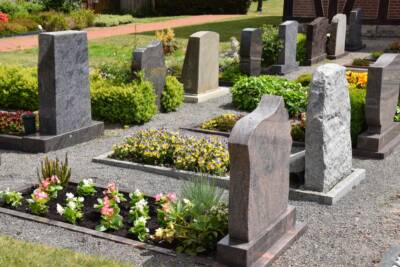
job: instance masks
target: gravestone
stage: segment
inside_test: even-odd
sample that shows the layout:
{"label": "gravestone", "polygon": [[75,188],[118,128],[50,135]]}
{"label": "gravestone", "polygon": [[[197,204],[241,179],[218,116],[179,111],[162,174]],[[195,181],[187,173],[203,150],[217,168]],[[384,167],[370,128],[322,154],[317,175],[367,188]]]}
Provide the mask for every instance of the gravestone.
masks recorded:
{"label": "gravestone", "polygon": [[365,46],[362,41],[362,28],[363,16],[363,12],[361,8],[358,8],[351,11],[349,19],[349,28],[346,40],[346,50],[351,51],[356,51],[361,49],[365,47]]}
{"label": "gravestone", "polygon": [[345,177],[349,176],[352,171],[352,149],[350,129],[350,121],[351,111],[349,94],[345,68],[336,64],[327,64],[317,68],[316,72],[314,73],[310,88],[307,112],[306,139],[305,142],[306,149],[305,184],[305,189],[321,192],[327,192]]}
{"label": "gravestone", "polygon": [[229,234],[218,243],[217,252],[217,260],[227,266],[264,266],[270,263],[305,230],[304,224],[296,224],[296,209],[288,205],[289,181],[289,160],[292,143],[288,114],[282,97],[264,95],[257,109],[247,116],[238,121],[231,133],[229,140],[229,150],[231,161],[229,196]]}
{"label": "gravestone", "polygon": [[305,65],[312,65],[322,61],[326,58],[326,53],[327,35],[329,28],[329,20],[324,17],[318,17],[313,21],[306,26],[307,35],[306,52],[306,56]]}
{"label": "gravestone", "polygon": [[384,54],[372,65],[370,65],[368,72],[368,79],[365,112],[366,122],[368,129],[358,137],[357,148],[356,154],[361,156],[377,158],[384,158],[392,152],[400,143],[400,123],[393,121],[399,97],[400,79],[400,54]]}
{"label": "gravestone", "polygon": [[252,76],[257,76],[261,74],[261,70],[262,48],[263,50],[262,41],[262,33],[261,29],[251,28],[246,28],[241,31],[240,54],[240,71],[245,74]]}
{"label": "gravestone", "polygon": [[219,88],[219,34],[214,32],[206,31],[201,31],[191,35],[189,40],[182,71],[182,80],[184,84],[185,92],[185,102],[200,102],[229,93],[229,91],[224,88]]}
{"label": "gravestone", "polygon": [[162,105],[160,105],[162,93],[166,84],[166,79],[167,69],[165,65],[163,46],[160,41],[155,41],[143,48],[139,48],[134,51],[132,69],[134,73],[139,71],[143,71],[145,78],[153,84],[154,88],[157,98],[157,105],[160,109]]}
{"label": "gravestone", "polygon": [[332,19],[331,25],[330,28],[330,37],[328,42],[327,49],[328,58],[331,59],[336,59],[344,56],[345,54],[346,31],[347,25],[347,19],[346,15],[342,14],[336,14]]}
{"label": "gravestone", "polygon": [[296,60],[297,42],[298,28],[299,26],[297,21],[286,21],[280,25],[279,30],[279,36],[283,43],[283,48],[279,55],[277,64],[272,66],[269,72],[270,74],[284,75],[297,70],[299,65]]}

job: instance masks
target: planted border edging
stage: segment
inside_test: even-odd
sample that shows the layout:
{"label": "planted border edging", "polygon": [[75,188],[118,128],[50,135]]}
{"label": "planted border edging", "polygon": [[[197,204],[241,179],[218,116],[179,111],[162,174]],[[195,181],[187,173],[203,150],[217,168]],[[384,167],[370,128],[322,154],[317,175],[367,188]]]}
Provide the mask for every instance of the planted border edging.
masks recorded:
{"label": "planted border edging", "polygon": [[330,191],[325,193],[307,190],[298,189],[290,188],[289,197],[291,200],[316,202],[320,204],[327,205],[333,205],[336,203],[348,193],[355,187],[361,183],[366,177],[366,173],[365,169],[353,169],[351,174],[346,177],[333,187]]}
{"label": "planted border edging", "polygon": [[[210,175],[202,173],[197,173],[189,171],[179,170],[173,168],[157,166],[143,164],[119,160],[108,158],[114,152],[112,151],[106,153],[96,157],[92,159],[93,162],[98,163],[104,164],[112,166],[130,169],[134,169],[157,174],[171,177],[184,180],[189,180],[195,177],[207,177],[210,181],[214,182],[217,186],[225,189],[229,189],[229,176],[218,176]],[[301,151],[291,155],[290,160],[290,168],[292,172],[297,173],[304,171],[305,161],[305,151]]]}

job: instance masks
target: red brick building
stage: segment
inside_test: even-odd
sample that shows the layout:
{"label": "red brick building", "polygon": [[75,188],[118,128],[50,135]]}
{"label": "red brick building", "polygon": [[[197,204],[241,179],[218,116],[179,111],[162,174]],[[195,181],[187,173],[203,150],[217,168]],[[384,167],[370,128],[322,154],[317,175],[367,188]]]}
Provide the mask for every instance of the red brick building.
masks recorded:
{"label": "red brick building", "polygon": [[331,17],[337,13],[342,13],[349,14],[350,11],[355,8],[362,8],[364,12],[364,20],[365,24],[378,24],[389,25],[400,24],[400,0],[285,0],[284,5],[284,16],[285,20],[292,19],[304,22],[310,21],[316,17],[322,16]]}

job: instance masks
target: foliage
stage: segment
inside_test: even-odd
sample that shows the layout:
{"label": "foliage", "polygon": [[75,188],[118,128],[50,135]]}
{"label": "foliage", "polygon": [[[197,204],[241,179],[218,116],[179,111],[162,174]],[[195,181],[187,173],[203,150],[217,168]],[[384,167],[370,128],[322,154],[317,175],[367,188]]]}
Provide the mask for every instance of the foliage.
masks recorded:
{"label": "foliage", "polygon": [[167,76],[166,79],[166,85],[162,93],[161,99],[161,103],[162,111],[166,112],[170,112],[175,111],[181,106],[184,100],[184,88],[182,83],[178,81],[176,77],[172,76]]}
{"label": "foliage", "polygon": [[0,191],[0,199],[6,203],[8,205],[14,208],[21,206],[23,198],[21,193],[19,192],[14,191],[10,191],[8,187],[5,191]]}
{"label": "foliage", "polygon": [[152,84],[149,82],[144,80],[142,75],[139,79],[126,84],[115,84],[111,81],[103,79],[98,72],[91,75],[91,94],[92,112],[93,116],[99,119],[114,123],[130,124],[135,123],[143,123],[149,121],[157,111],[156,100],[156,96]]}
{"label": "foliage", "polygon": [[12,112],[0,111],[0,133],[5,134],[22,134],[24,131],[22,116],[28,112],[20,111]]}
{"label": "foliage", "polygon": [[296,82],[300,83],[303,86],[309,86],[311,82],[312,78],[312,74],[310,73],[304,73],[306,74],[301,74],[296,80]]}
{"label": "foliage", "polygon": [[96,193],[95,184],[92,179],[84,179],[78,183],[77,187],[77,191],[76,191],[79,196],[92,196]]}
{"label": "foliage", "polygon": [[58,192],[62,190],[64,188],[61,186],[61,182],[60,180],[57,176],[53,175],[53,176],[47,178],[40,181],[40,185],[39,186],[40,190],[44,192],[51,198],[57,198],[58,194]]}
{"label": "foliage", "polygon": [[49,11],[47,12],[43,12],[38,15],[37,22],[47,31],[60,31],[67,30],[69,27],[68,21],[66,16],[65,15],[65,14],[53,11]]}
{"label": "foliage", "polygon": [[36,110],[38,109],[38,87],[36,75],[36,69],[32,68],[25,68],[14,66],[0,65],[0,108],[9,109]]}
{"label": "foliage", "polygon": [[297,42],[296,59],[300,65],[305,65],[305,63],[307,56],[307,52],[306,48],[307,38],[305,34],[299,33],[297,37]]}
{"label": "foliage", "polygon": [[116,15],[104,14],[100,14],[96,16],[94,20],[94,26],[99,27],[108,27],[115,26],[123,24],[126,24],[134,22],[134,18],[130,15]]}
{"label": "foliage", "polygon": [[41,187],[35,189],[31,195],[31,199],[27,199],[28,204],[28,208],[30,209],[33,214],[40,215],[45,213],[48,211],[48,207],[47,203],[48,203],[50,199],[49,195],[45,192],[43,191]]}
{"label": "foliage", "polygon": [[399,103],[396,109],[396,112],[394,120],[396,122],[400,122],[400,103]]}
{"label": "foliage", "polygon": [[100,75],[100,78],[102,78],[110,82],[115,85],[120,85],[124,84],[129,83],[133,80],[130,64],[128,62],[120,61],[121,62],[107,63],[103,63],[97,68],[98,73],[96,73],[92,76],[96,77],[96,75]]}
{"label": "foliage", "polygon": [[366,90],[358,88],[354,85],[349,87],[350,100],[351,106],[351,133],[353,146],[356,146],[357,142],[358,135],[362,133],[366,129],[365,114],[365,109],[364,111],[365,106]]}
{"label": "foliage", "polygon": [[367,67],[372,63],[369,60],[360,58],[355,58],[352,63],[353,66],[362,67]]}
{"label": "foliage", "polygon": [[239,62],[237,59],[229,57],[225,57],[221,60],[220,65],[220,80],[230,82],[236,82],[240,77],[245,76],[245,75],[241,73],[240,68]]}
{"label": "foliage", "polygon": [[223,114],[206,121],[200,126],[202,129],[219,131],[224,132],[231,132],[231,131],[238,120],[243,117],[242,115],[227,113],[228,114]]}
{"label": "foliage", "polygon": [[85,9],[80,9],[70,13],[70,17],[73,22],[73,24],[72,28],[75,29],[81,29],[93,26],[94,24],[95,17],[96,17],[93,10]]}
{"label": "foliage", "polygon": [[168,28],[168,29],[155,32],[155,36],[157,40],[161,41],[161,42],[163,46],[164,53],[165,55],[169,55],[176,51],[178,48],[177,42],[176,42],[174,30],[170,28]]}
{"label": "foliage", "polygon": [[210,14],[246,14],[251,4],[251,0],[220,0],[216,1],[210,0],[205,1],[203,0],[173,0],[175,1],[167,0],[157,0],[156,3],[157,8],[155,12],[158,15],[168,16],[179,15],[187,15]]}
{"label": "foliage", "polygon": [[129,194],[130,199],[130,208],[129,215],[131,222],[132,220],[133,226],[129,230],[129,232],[137,236],[140,241],[145,241],[149,236],[149,230],[146,226],[147,220],[150,220],[148,202],[144,199],[144,194],[138,190],[134,192]]}
{"label": "foliage", "polygon": [[263,61],[262,62],[265,67],[278,63],[277,62],[279,54],[283,47],[283,43],[281,39],[279,37],[278,31],[279,31],[277,27],[273,25],[263,25],[262,30],[263,31],[262,36],[262,40],[263,48],[262,57]]}
{"label": "foliage", "polygon": [[291,120],[291,134],[292,138],[294,141],[303,142],[305,141],[306,120],[306,113],[301,113],[298,118],[294,119]]}
{"label": "foliage", "polygon": [[40,0],[44,7],[48,10],[53,10],[60,11],[64,12],[69,13],[74,10],[76,10],[80,8],[82,3],[82,0]]}
{"label": "foliage", "polygon": [[65,219],[69,222],[73,224],[76,224],[77,220],[79,220],[84,217],[83,216],[84,198],[82,197],[76,197],[71,193],[67,193],[66,196],[66,206],[64,207],[57,203],[57,213],[59,213]]}
{"label": "foliage", "polygon": [[289,112],[290,117],[293,117],[303,112],[306,112],[307,106],[307,88],[301,86],[301,84],[278,77],[263,75],[265,76],[253,77],[243,77],[236,83],[234,85],[232,89],[233,101],[234,106],[242,110],[251,111],[255,109],[260,101],[262,96],[266,94],[282,96]]}
{"label": "foliage", "polygon": [[181,200],[164,198],[157,201],[160,208],[156,211],[163,216],[159,216],[159,222],[163,227],[157,229],[152,239],[169,243],[176,241],[178,242],[177,251],[195,255],[202,252],[215,249],[217,242],[228,232],[228,210],[227,206],[222,200],[222,195],[223,191],[208,183],[206,178],[194,182],[194,185],[186,185],[184,191],[185,197]]}
{"label": "foliage", "polygon": [[375,51],[371,53],[371,57],[376,60],[382,55],[384,54],[384,51]]}
{"label": "foliage", "polygon": [[34,14],[39,12],[43,10],[44,7],[39,3],[32,1],[16,1],[4,0],[0,0],[0,13],[4,13],[6,14],[12,19],[17,17],[21,17],[26,16],[30,14]]}
{"label": "foliage", "polygon": [[38,174],[39,182],[42,182],[41,183],[45,180],[54,176],[55,176],[59,179],[60,183],[58,183],[62,186],[65,186],[69,182],[71,175],[71,168],[69,168],[68,161],[68,157],[66,154],[64,162],[59,160],[57,157],[56,160],[52,160],[47,157],[42,161],[41,160],[41,164],[40,173],[38,169]]}
{"label": "foliage", "polygon": [[113,151],[112,158],[146,164],[161,166],[166,166],[173,167],[177,169],[211,174],[216,175],[225,175],[229,170],[229,154],[225,145],[217,138],[199,138],[183,136],[178,133],[170,132],[166,130],[149,129],[138,131],[132,136],[126,139],[124,144],[114,146]]}
{"label": "foliage", "polygon": [[355,87],[359,89],[365,89],[367,88],[368,76],[368,72],[361,72],[347,71],[346,73],[346,77],[350,87]]}

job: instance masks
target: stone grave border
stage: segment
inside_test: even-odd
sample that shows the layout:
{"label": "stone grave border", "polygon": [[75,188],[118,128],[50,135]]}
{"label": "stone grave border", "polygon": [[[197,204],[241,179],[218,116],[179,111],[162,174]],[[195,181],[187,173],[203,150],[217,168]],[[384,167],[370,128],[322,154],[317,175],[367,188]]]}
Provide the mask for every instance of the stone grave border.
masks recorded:
{"label": "stone grave border", "polygon": [[399,245],[395,245],[388,249],[388,250],[384,255],[382,261],[376,266],[379,267],[395,267],[400,266],[400,262],[397,262],[398,258],[400,258],[400,247]]}
{"label": "stone grave border", "polygon": [[[99,156],[93,158],[91,162],[99,163],[115,167],[138,170],[156,174],[163,175],[181,180],[189,180],[195,177],[203,177],[208,179],[213,182],[218,186],[225,189],[229,189],[229,176],[220,176],[210,175],[202,173],[198,173],[189,171],[179,170],[173,168],[167,167],[149,165],[125,161],[108,158],[114,151],[110,151]],[[304,162],[305,158],[305,150],[292,154],[291,155],[291,168],[293,172],[298,173],[304,170],[305,166]]]}

